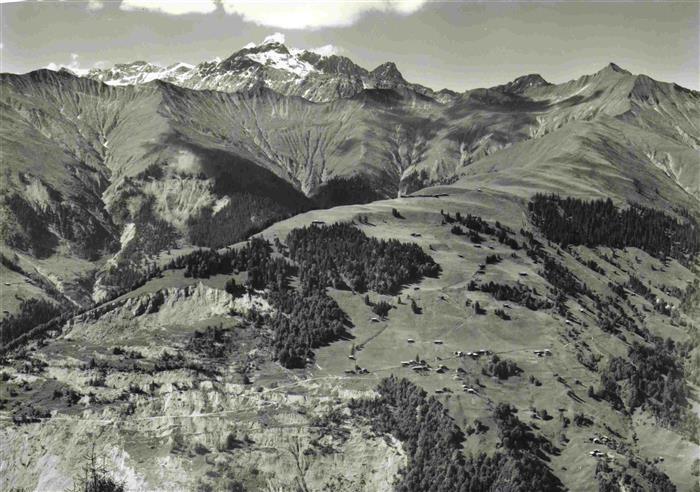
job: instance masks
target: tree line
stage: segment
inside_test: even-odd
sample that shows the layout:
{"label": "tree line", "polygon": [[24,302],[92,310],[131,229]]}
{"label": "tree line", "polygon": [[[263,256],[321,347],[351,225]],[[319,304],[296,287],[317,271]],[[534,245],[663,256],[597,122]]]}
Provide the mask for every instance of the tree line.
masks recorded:
{"label": "tree line", "polygon": [[[638,408],[649,410],[660,424],[677,429],[685,428],[690,431],[691,437],[697,443],[698,419],[690,411],[689,397],[690,393],[686,381],[683,362],[679,354],[679,347],[670,339],[663,340],[657,336],[650,345],[635,342],[629,347],[627,358],[612,357],[600,376],[600,387],[596,395],[609,401],[616,409],[632,413]],[[623,390],[622,382],[628,390]]]}
{"label": "tree line", "polygon": [[[349,284],[356,290],[371,288],[383,294],[397,289],[404,283],[418,280],[424,275],[437,275],[440,267],[416,245],[370,238],[350,224],[337,224],[323,227],[312,226],[291,231],[288,238],[289,259],[273,254],[273,247],[266,239],[253,238],[242,247],[221,252],[213,250],[198,250],[175,259],[170,263],[169,268],[185,269],[185,276],[200,278],[216,275],[247,271],[246,285],[240,286],[231,278],[226,284],[226,290],[234,295],[246,291],[266,289],[268,301],[275,307],[275,314],[251,313],[252,321],[270,331],[268,342],[276,359],[286,368],[303,367],[313,355],[313,349],[336,340],[346,334],[351,322],[335,301],[326,291],[328,287],[343,287]],[[299,278],[299,289],[289,287],[289,278],[296,273]],[[285,246],[277,240],[277,251],[285,251]]]}
{"label": "tree line", "polygon": [[417,281],[424,277],[436,277],[440,272],[440,266],[415,243],[402,243],[394,239],[386,241],[366,236],[362,231],[348,223],[337,223],[332,225],[321,227],[313,226],[296,229],[290,232],[287,239],[290,257],[299,267],[300,279],[304,282],[342,289],[348,287],[358,292],[374,291],[381,294],[391,294],[397,292],[404,284]]}
{"label": "tree line", "polygon": [[[401,472],[395,489],[401,492],[434,491],[474,491],[497,490],[520,491],[562,491],[562,485],[545,464],[522,441],[532,438],[530,430],[508,408],[507,412],[499,405],[496,409],[495,414],[504,447],[502,452],[497,452],[490,456],[482,453],[475,456],[465,457],[462,451],[463,433],[450,416],[446,408],[434,397],[428,397],[425,391],[409,381],[391,376],[380,382],[378,388],[379,398],[352,400],[350,406],[354,415],[370,419],[374,432],[392,435],[401,441],[408,458],[408,465]],[[506,412],[510,416],[501,418]]]}
{"label": "tree line", "polygon": [[0,323],[0,342],[4,346],[17,339],[38,325],[45,323],[61,315],[62,311],[59,306],[43,299],[32,298],[27,300],[22,301],[18,313],[6,316]]}
{"label": "tree line", "polygon": [[535,194],[527,206],[534,223],[548,239],[557,243],[564,247],[569,245],[606,246],[617,248],[637,247],[656,257],[671,257],[686,263],[700,251],[700,230],[696,221],[689,213],[681,211],[682,219],[679,220],[661,211],[634,204],[625,209],[621,209],[615,206],[611,199],[587,201],[571,197],[563,198],[557,195]]}
{"label": "tree line", "polygon": [[278,221],[289,216],[293,213],[286,207],[267,197],[241,192],[242,193],[228,193],[229,202],[216,212],[209,208],[203,208],[197,216],[192,217],[187,220],[187,235],[190,242],[195,245],[218,248],[236,243]]}

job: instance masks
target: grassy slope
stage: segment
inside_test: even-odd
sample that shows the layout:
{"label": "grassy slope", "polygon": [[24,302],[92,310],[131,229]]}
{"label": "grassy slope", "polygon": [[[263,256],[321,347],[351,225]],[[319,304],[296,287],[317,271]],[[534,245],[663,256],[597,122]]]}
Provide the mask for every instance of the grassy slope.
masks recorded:
{"label": "grassy slope", "polygon": [[[477,249],[463,238],[452,235],[447,226],[440,226],[439,209],[481,215],[519,229],[523,215],[522,205],[489,190],[435,198],[403,199],[357,207],[340,207],[326,212],[306,214],[272,226],[264,235],[283,237],[288,230],[317,219],[327,221],[350,220],[359,213],[368,215],[375,227],[361,226],[368,235],[418,242],[441,264],[444,272],[439,279],[427,279],[419,285],[408,285],[401,294],[404,303],[390,312],[388,321],[377,324],[370,321],[372,314],[360,296],[335,291],[334,296],[355,324],[354,339],[333,344],[318,351],[314,376],[343,376],[343,371],[357,364],[370,370],[370,376],[349,378],[347,382],[356,388],[370,388],[382,377],[392,373],[407,377],[430,391],[448,386],[454,393],[443,397],[458,423],[467,426],[476,417],[494,428],[488,417],[488,408],[500,401],[510,401],[520,409],[520,419],[535,423],[557,445],[562,431],[558,414],[561,407],[570,419],[575,412],[583,412],[596,421],[592,428],[570,428],[565,432],[570,442],[551,463],[555,472],[572,490],[587,490],[593,478],[596,462],[587,452],[597,447],[586,440],[596,434],[608,434],[605,423],[629,439],[631,422],[602,402],[586,397],[587,386],[598,383],[599,377],[578,362],[563,319],[545,312],[534,312],[509,302],[512,321],[504,321],[493,315],[493,310],[504,305],[484,293],[466,292],[466,285],[486,255],[495,252],[506,258],[501,264],[488,267],[484,280],[517,282],[521,271],[530,273],[524,283],[545,292],[545,282],[537,274],[537,270],[521,251],[518,259],[509,259],[510,250],[493,242],[494,251],[484,247]],[[661,466],[683,490],[691,486],[690,465],[698,447],[676,437],[665,440],[664,446],[654,446],[659,431],[648,425],[637,427],[640,456],[649,457],[663,456],[666,460]],[[624,280],[628,271],[657,285],[685,286],[696,277],[675,261],[667,272],[651,271],[651,265],[660,266],[659,262],[640,251],[630,248],[628,252],[619,252],[623,269],[604,264],[610,277]],[[471,351],[486,348],[515,361],[524,371],[523,375],[501,383],[480,374],[484,362],[454,359],[454,350]],[[589,343],[592,353],[607,357],[626,354],[626,344],[598,329],[591,311],[580,313],[577,304],[569,301],[570,308],[580,322],[589,324],[581,338]],[[417,354],[434,365],[436,355],[452,370],[448,373],[419,376],[400,366],[400,361],[413,359]],[[597,291],[609,295],[608,278],[595,274],[566,254],[563,258],[566,265]],[[668,318],[650,316],[647,325],[655,334],[681,341],[686,339],[685,329],[669,325]],[[453,380],[454,370],[460,365],[485,385],[478,396],[465,395],[461,390],[461,382]],[[467,449],[473,451],[487,449],[495,442],[495,436],[489,432],[485,437],[467,439]],[[546,409],[556,418],[547,422],[529,419],[529,406]],[[463,304],[466,298],[479,301],[490,313],[485,316],[477,316]],[[414,316],[406,300],[408,296],[413,297],[425,312]],[[538,358],[531,351],[545,348],[552,350],[552,358]],[[364,347],[356,355],[357,362],[347,359],[353,345]],[[391,218],[390,207],[397,207],[406,220]],[[537,388],[526,381],[531,374],[543,383]],[[584,401],[579,404],[566,394],[571,389]],[[567,384],[558,382],[554,374],[562,376]],[[444,345],[434,345],[434,339],[444,340]],[[421,233],[421,238],[410,237],[411,232]],[[636,265],[636,256],[642,257],[642,265]],[[409,338],[416,339],[413,345],[405,341]]]}
{"label": "grassy slope", "polygon": [[[520,419],[534,425],[563,451],[550,459],[552,469],[571,490],[589,490],[597,463],[587,452],[602,446],[589,443],[589,437],[618,431],[638,456],[666,458],[660,466],[683,491],[691,487],[690,466],[697,447],[635,416],[634,425],[639,441],[632,441],[632,421],[586,395],[587,385],[598,382],[598,375],[584,368],[577,360],[568,327],[561,318],[545,311],[533,312],[510,302],[511,322],[494,317],[493,310],[504,305],[484,293],[466,292],[466,285],[486,255],[497,251],[505,261],[486,268],[485,280],[522,281],[544,293],[547,286],[530,260],[520,251],[517,260],[509,257],[510,251],[492,240],[478,249],[440,223],[440,210],[476,214],[519,230],[524,218],[523,202],[492,190],[474,191],[448,187],[449,196],[438,198],[410,198],[310,212],[273,225],[261,235],[284,238],[290,229],[319,220],[329,222],[351,220],[359,214],[368,215],[371,226],[360,226],[367,235],[417,242],[444,267],[441,277],[406,286],[400,294],[403,304],[391,297],[394,306],[386,322],[375,323],[361,296],[345,291],[330,292],[353,321],[352,339],[336,342],[317,351],[316,364],[300,371],[286,371],[260,358],[252,377],[256,385],[264,386],[263,395],[276,393],[274,410],[265,410],[264,398],[238,388],[234,372],[223,378],[231,383],[194,383],[201,378],[184,371],[170,371],[151,377],[128,372],[108,376],[107,387],[91,389],[105,398],[132,383],[147,385],[151,379],[163,385],[145,400],[140,399],[134,419],[120,413],[121,404],[96,405],[95,413],[125,421],[106,435],[104,444],[129,452],[123,469],[135,477],[132,482],[162,480],[182,486],[212,470],[211,463],[228,455],[216,450],[218,440],[229,430],[249,433],[256,441],[227,459],[250,486],[257,480],[244,470],[256,466],[275,482],[300,476],[285,464],[270,470],[268,460],[287,456],[263,449],[287,449],[295,441],[302,449],[313,448],[313,427],[297,413],[303,400],[314,409],[307,410],[316,416],[328,397],[335,394],[336,404],[373,389],[381,377],[393,374],[408,377],[431,393],[446,386],[453,392],[440,397],[460,425],[466,428],[476,417],[491,428],[487,433],[467,438],[464,452],[493,451],[498,440],[489,409],[502,400],[517,405]],[[153,358],[164,348],[181,346],[193,329],[222,322],[226,326],[240,326],[236,318],[206,315],[215,301],[202,300],[203,304],[192,304],[191,313],[167,302],[159,314],[132,321],[109,315],[102,321],[76,325],[67,336],[39,349],[37,356],[50,362],[48,373],[61,383],[84,389],[91,372],[80,368],[80,362],[92,357],[109,358],[113,343],[138,349]],[[694,275],[673,261],[666,271],[652,271],[659,262],[638,251],[618,252],[621,269],[605,264],[609,276],[624,279],[628,270],[656,284],[684,286]],[[21,429],[49,444],[61,432],[76,431],[80,436],[96,428],[89,422],[45,422],[14,430],[8,426],[2,431],[10,444],[1,449],[4,456],[13,463]],[[593,353],[606,357],[626,354],[625,343],[598,330],[591,312],[570,301],[570,309],[580,323],[588,323],[582,335]],[[481,374],[485,360],[454,359],[454,350],[473,351],[484,347],[518,363],[524,374],[499,382]],[[188,435],[187,441],[204,443],[215,460],[196,460],[194,467],[181,468],[188,453],[171,448],[175,431]],[[182,278],[182,272],[171,272],[151,281],[128,297],[199,282]],[[589,271],[566,253],[563,262],[598,293],[608,294],[607,279]],[[416,375],[399,364],[418,355],[434,366],[442,362],[451,370],[444,374]],[[340,446],[338,454],[356,466],[348,479],[378,480],[367,460],[352,460],[351,447]],[[647,325],[653,332],[684,341],[684,329],[669,325],[667,317],[651,316]],[[593,427],[562,429],[558,410],[571,419],[576,412],[583,412],[595,421]],[[22,398],[54,407],[40,376],[32,385],[39,389],[24,393]],[[465,394],[453,376],[458,365],[468,371],[465,381],[473,387],[477,377],[482,385],[477,396]],[[329,465],[321,458],[309,458],[311,473],[301,474],[318,485]],[[156,479],[153,456],[144,446],[154,446],[159,457],[171,456],[164,478]],[[72,466],[60,458],[50,471],[66,481]],[[30,486],[49,472],[34,468],[23,480],[10,482]],[[373,454],[375,463],[395,463],[395,451],[384,449]],[[466,298],[479,301],[489,313],[479,317],[463,304]],[[252,349],[249,329],[234,328],[239,344]],[[294,427],[282,442],[268,433],[278,425]],[[547,410],[554,418],[546,422],[532,417],[529,406]],[[343,372],[356,364],[369,369],[369,375],[349,376]],[[216,412],[206,421],[178,417],[193,412]],[[203,282],[206,286],[221,290],[225,279],[219,276]],[[413,315],[408,304],[409,295],[424,309],[421,315]],[[155,432],[161,437],[132,439],[130,432]],[[164,427],[138,419],[163,414]],[[548,347],[554,355],[538,359],[531,351]],[[217,412],[235,410],[235,424]],[[47,452],[34,449],[30,461],[34,463]],[[527,381],[531,374],[543,383],[538,388]],[[392,218],[392,207],[398,208],[405,219]],[[111,340],[96,344],[100,332]],[[354,345],[357,362],[347,359]],[[583,400],[578,402],[567,395],[570,390]],[[376,450],[376,441],[362,441]],[[597,254],[580,247],[582,255]],[[444,345],[434,345],[434,339],[443,339]],[[656,444],[663,434],[663,446]]]}

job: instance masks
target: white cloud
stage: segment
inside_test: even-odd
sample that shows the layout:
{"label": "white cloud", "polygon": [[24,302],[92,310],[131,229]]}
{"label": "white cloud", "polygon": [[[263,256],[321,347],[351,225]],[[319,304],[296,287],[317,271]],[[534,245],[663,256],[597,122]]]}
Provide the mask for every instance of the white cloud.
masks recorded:
{"label": "white cloud", "polygon": [[88,0],[87,7],[88,10],[92,11],[96,11],[101,10],[104,6],[104,2],[101,0]]}
{"label": "white cloud", "polygon": [[[239,15],[246,21],[260,25],[290,29],[315,29],[325,27],[336,27],[353,25],[364,13],[375,11],[407,15],[418,11],[429,0],[123,0],[119,9],[128,11],[145,10],[158,12],[171,15],[197,14],[206,14],[214,12],[220,2],[226,14]],[[98,4],[102,5],[105,0],[89,0],[90,4]]]}
{"label": "white cloud", "polygon": [[110,62],[105,60],[99,60],[93,64],[92,69],[104,69],[109,67],[110,66]]}
{"label": "white cloud", "polygon": [[[286,39],[284,34],[279,32],[274,32],[276,33],[266,36],[260,44],[256,44],[255,42],[251,42],[245,45],[242,49],[249,49],[271,43],[277,43],[284,44]],[[307,51],[313,52],[323,56],[328,56],[340,54],[343,50],[340,47],[330,44],[322,46],[308,49]],[[292,53],[304,51],[305,50],[291,49]]]}
{"label": "white cloud", "polygon": [[282,0],[222,0],[222,5],[226,13],[240,15],[244,20],[261,25],[289,29],[297,29],[347,26],[351,25],[364,14],[371,11],[392,12],[406,15],[417,12],[428,0],[372,0],[368,1],[346,0],[329,1],[325,0],[286,1]]}
{"label": "white cloud", "polygon": [[334,45],[329,44],[320,47],[314,48],[307,50],[316,53],[322,56],[326,56],[337,55],[343,52],[342,48],[338,47]]}
{"label": "white cloud", "polygon": [[131,11],[138,10],[149,10],[171,15],[200,14],[206,14],[214,12],[217,6],[214,0],[192,0],[188,1],[178,0],[123,0],[120,6],[121,10]]}
{"label": "white cloud", "polygon": [[89,69],[85,68],[81,68],[79,60],[79,55],[75,53],[70,54],[71,61],[67,64],[59,64],[52,62],[45,67],[50,70],[57,71],[63,68],[67,69],[79,76],[87,75]]}
{"label": "white cloud", "polygon": [[284,44],[286,39],[284,34],[277,32],[274,33],[264,38],[263,42],[261,43],[262,45],[274,43]]}

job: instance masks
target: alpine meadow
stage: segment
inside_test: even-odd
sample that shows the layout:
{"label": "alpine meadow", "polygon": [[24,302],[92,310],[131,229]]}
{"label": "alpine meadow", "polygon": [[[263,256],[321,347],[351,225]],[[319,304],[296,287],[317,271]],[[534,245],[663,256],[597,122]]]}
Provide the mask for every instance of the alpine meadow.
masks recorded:
{"label": "alpine meadow", "polygon": [[[146,0],[43,2],[1,3],[0,86],[0,487],[1,491],[315,491],[486,492],[587,491],[700,491],[700,52],[700,13],[695,2],[521,3],[426,2],[421,0],[302,2],[211,0],[172,3]],[[656,73],[688,73],[695,88],[656,79]],[[656,47],[681,52],[655,57]],[[533,65],[510,80],[501,75]]]}

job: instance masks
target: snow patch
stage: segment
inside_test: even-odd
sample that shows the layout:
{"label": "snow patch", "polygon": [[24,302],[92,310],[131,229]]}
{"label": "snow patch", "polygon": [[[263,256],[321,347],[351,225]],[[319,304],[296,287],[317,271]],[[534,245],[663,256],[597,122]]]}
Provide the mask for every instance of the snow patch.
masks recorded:
{"label": "snow patch", "polygon": [[305,78],[310,74],[318,71],[314,66],[307,62],[299,59],[294,54],[286,53],[282,53],[275,51],[264,51],[266,52],[246,54],[247,58],[263,65],[279,70],[289,72],[300,78]]}
{"label": "snow patch", "polygon": [[157,80],[176,80],[181,83],[187,81],[194,75],[196,66],[181,62],[172,65],[168,67],[164,67],[149,63],[144,64],[136,63],[126,66],[116,66],[100,74],[96,78],[102,81],[106,84],[116,86],[142,84]]}
{"label": "snow patch", "polygon": [[276,43],[283,44],[285,43],[285,35],[281,33],[277,32],[275,33],[270,35],[265,38],[261,44],[261,46],[263,45]]}

